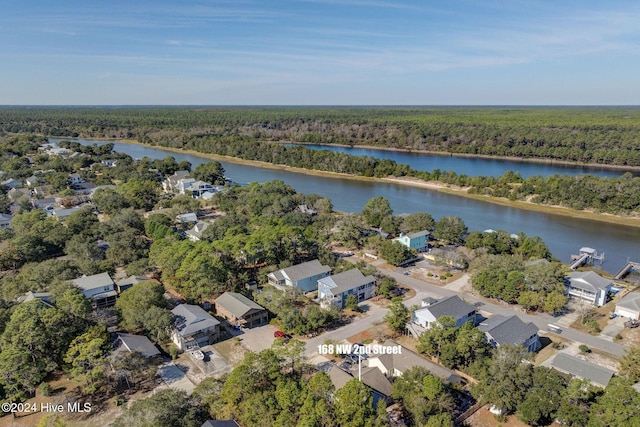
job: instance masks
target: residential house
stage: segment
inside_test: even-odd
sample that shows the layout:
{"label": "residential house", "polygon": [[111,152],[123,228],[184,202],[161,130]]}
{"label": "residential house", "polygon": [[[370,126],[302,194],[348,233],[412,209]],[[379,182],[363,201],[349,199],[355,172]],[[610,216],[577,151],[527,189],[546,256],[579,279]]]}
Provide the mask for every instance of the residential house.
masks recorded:
{"label": "residential house", "polygon": [[581,272],[573,272],[565,278],[565,284],[567,288],[567,293],[571,296],[579,298],[589,302],[598,307],[603,305],[607,302],[609,293],[611,289],[612,283],[610,280],[604,278],[592,271]]}
{"label": "residential house", "polygon": [[39,177],[33,175],[25,179],[25,185],[28,187],[34,187],[38,185],[40,181]]}
{"label": "residential house", "polygon": [[89,198],[90,198],[94,197],[95,193],[100,190],[105,189],[115,189],[115,186],[113,185],[101,185],[99,186],[95,186],[95,187],[90,189]]}
{"label": "residential house", "polygon": [[196,224],[198,220],[196,214],[192,212],[183,214],[175,216],[177,217],[175,218],[182,223],[196,222]]}
{"label": "residential house", "polygon": [[458,296],[454,295],[432,303],[427,303],[426,307],[423,300],[423,308],[416,310],[412,313],[412,322],[413,322],[427,329],[442,316],[452,316],[455,320],[455,326],[458,327],[469,321],[475,322],[475,307],[465,302]]}
{"label": "residential house", "polygon": [[525,323],[515,315],[509,317],[500,315],[496,315],[480,323],[478,328],[485,333],[486,338],[488,342],[492,347],[496,348],[502,345],[520,345],[528,351],[533,352],[537,351],[541,346],[538,334],[538,327],[531,323]]}
{"label": "residential house", "polygon": [[77,172],[69,175],[69,182],[73,187],[73,185],[77,185],[83,183],[84,183],[84,181]]}
{"label": "residential house", "polygon": [[[430,374],[435,376],[448,383],[463,383],[461,377],[451,370],[428,360],[406,348],[401,346],[400,351],[396,354],[385,354],[377,356],[370,356],[368,360],[369,367],[377,368],[384,375],[388,378],[395,378],[403,375],[407,370],[417,366],[425,368]],[[398,344],[389,340],[384,343],[383,346],[398,346]]]}
{"label": "residential house", "polygon": [[51,193],[51,188],[53,188],[49,185],[41,185],[34,187],[32,191],[34,196],[39,197],[43,197]]}
{"label": "residential house", "polygon": [[59,220],[63,221],[71,215],[81,209],[81,207],[73,207],[75,208],[63,209],[55,209],[48,211],[49,215],[54,217]]}
{"label": "residential house", "polygon": [[220,322],[200,307],[196,305],[184,304],[179,304],[172,310],[173,316],[173,327],[171,335],[171,339],[182,352],[193,347],[199,347],[208,345],[216,342],[219,338],[219,328]]}
{"label": "residential house", "polygon": [[3,186],[9,189],[17,188],[22,186],[22,182],[18,180],[11,178],[8,179],[1,182],[0,181],[0,186]]}
{"label": "residential house", "polygon": [[428,250],[428,241],[430,233],[429,231],[424,230],[418,232],[406,234],[402,233],[398,237],[393,240],[398,242],[405,246],[418,252],[423,252]]}
{"label": "residential house", "polygon": [[10,223],[13,217],[10,215],[2,213],[0,213],[0,229],[8,229],[10,225]]}
{"label": "residential house", "polygon": [[187,194],[191,189],[192,184],[196,182],[196,180],[192,178],[185,178],[178,180],[177,184],[174,190],[176,190],[180,194]]}
{"label": "residential house", "polygon": [[269,284],[280,289],[284,290],[288,289],[293,290],[299,290],[303,292],[309,292],[317,290],[318,286],[318,280],[328,276],[331,271],[330,267],[322,265],[318,260],[312,260],[276,271],[268,274],[267,276]]}
{"label": "residential house", "polygon": [[114,343],[114,351],[111,355],[115,356],[125,351],[130,353],[133,352],[138,352],[148,358],[162,354],[153,343],[145,336],[122,333],[117,333],[115,342]]}
{"label": "residential house", "polygon": [[185,233],[188,239],[195,242],[200,240],[204,231],[212,224],[208,222],[198,221],[191,229],[186,231]]}
{"label": "residential house", "polygon": [[370,275],[365,277],[358,269],[355,268],[335,275],[325,277],[318,280],[318,297],[323,308],[327,309],[332,305],[340,308],[344,308],[348,295],[355,295],[359,303],[373,296],[376,281],[375,277]]}
{"label": "residential house", "polygon": [[15,202],[19,201],[21,199],[25,198],[29,199],[31,196],[31,190],[27,188],[19,187],[12,187],[7,193],[7,195],[10,201]]}
{"label": "residential house", "polygon": [[106,159],[101,161],[101,164],[107,167],[111,168],[117,166],[118,159]]}
{"label": "residential house", "polygon": [[144,276],[131,275],[131,276],[115,281],[117,293],[121,293],[139,283],[152,280]]}
{"label": "residential house", "polygon": [[268,314],[267,310],[250,299],[241,294],[233,292],[226,292],[215,300],[216,314],[226,319],[233,325],[248,327],[250,328],[264,325],[268,323]]}
{"label": "residential house", "polygon": [[51,293],[45,292],[34,292],[30,291],[25,293],[25,295],[16,299],[20,303],[27,302],[37,300],[43,304],[49,307],[54,307],[55,303]]}
{"label": "residential house", "polygon": [[43,198],[41,199],[33,199],[32,198],[31,203],[34,209],[37,209],[42,210],[48,213],[49,213],[54,210],[55,206],[57,205],[56,200],[55,198]]}
{"label": "residential house", "polygon": [[312,215],[312,216],[317,214],[317,210],[312,209],[310,208],[305,204],[301,205],[298,205],[295,210],[297,212],[306,213],[304,214]]}
{"label": "residential house", "polygon": [[616,304],[615,310],[615,314],[624,317],[635,320],[640,320],[640,292],[631,292],[624,296],[621,301]]}
{"label": "residential house", "polygon": [[169,193],[177,191],[178,182],[183,179],[189,178],[189,171],[184,170],[182,171],[177,171],[172,175],[166,178],[162,183],[163,191]]}
{"label": "residential house", "polygon": [[614,372],[601,366],[564,353],[558,353],[556,355],[551,363],[551,367],[563,373],[568,374],[572,377],[576,377],[580,379],[588,379],[592,385],[604,388],[606,387],[613,376]]}
{"label": "residential house", "polygon": [[240,426],[236,421],[232,420],[208,420],[203,423],[201,427],[240,427]]}
{"label": "residential house", "polygon": [[83,182],[81,183],[75,184],[73,187],[75,195],[92,196],[95,190],[96,186],[96,185],[90,182]]}
{"label": "residential house", "polygon": [[[373,396],[373,406],[377,408],[377,402],[381,400],[385,401],[385,403],[389,403],[392,390],[392,386],[389,380],[380,370],[373,367],[363,367],[361,371],[360,380],[371,389]],[[357,372],[347,372],[332,363],[326,372],[330,379],[336,391],[340,389],[349,381],[357,377]]]}
{"label": "residential house", "polygon": [[117,295],[114,282],[107,272],[89,276],[85,275],[72,281],[80,290],[84,295],[84,296],[92,301],[92,306],[96,309],[109,307],[115,305]]}
{"label": "residential house", "polygon": [[210,192],[214,193],[217,191],[217,187],[209,183],[202,181],[195,181],[190,185],[189,190],[191,195],[195,198],[200,198],[205,193]]}

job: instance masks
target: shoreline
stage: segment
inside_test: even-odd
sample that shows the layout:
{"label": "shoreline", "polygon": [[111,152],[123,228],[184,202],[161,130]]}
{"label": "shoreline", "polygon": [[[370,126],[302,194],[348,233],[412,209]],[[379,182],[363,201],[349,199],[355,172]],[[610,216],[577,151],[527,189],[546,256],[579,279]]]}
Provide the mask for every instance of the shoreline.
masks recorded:
{"label": "shoreline", "polygon": [[[187,154],[232,163],[259,167],[269,169],[282,170],[309,175],[341,179],[348,179],[372,182],[378,182],[409,186],[442,192],[462,197],[470,198],[490,203],[526,210],[581,219],[598,221],[640,228],[640,217],[627,217],[610,214],[597,213],[589,211],[580,211],[559,206],[534,204],[526,201],[512,201],[505,198],[498,198],[490,196],[470,194],[463,189],[457,189],[448,185],[435,182],[421,181],[413,178],[401,177],[386,178],[366,177],[342,173],[307,169],[252,160],[239,159],[235,157],[206,153],[190,150],[144,144],[134,140],[114,139],[111,141],[126,143],[154,148],[168,152]],[[88,140],[90,138],[81,138]]]}

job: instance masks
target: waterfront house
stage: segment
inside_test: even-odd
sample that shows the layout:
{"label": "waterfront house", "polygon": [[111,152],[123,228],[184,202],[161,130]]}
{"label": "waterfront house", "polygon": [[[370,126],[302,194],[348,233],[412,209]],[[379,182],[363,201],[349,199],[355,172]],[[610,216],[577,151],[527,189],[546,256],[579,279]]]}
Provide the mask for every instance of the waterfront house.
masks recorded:
{"label": "waterfront house", "polygon": [[332,305],[341,308],[345,307],[346,300],[349,295],[355,295],[359,303],[372,297],[377,279],[370,275],[365,277],[358,269],[355,268],[335,275],[325,277],[318,280],[318,297],[323,308],[327,309]]}
{"label": "waterfront house", "polygon": [[430,233],[429,231],[424,230],[418,232],[406,234],[402,233],[398,237],[393,240],[398,242],[405,246],[418,252],[423,252],[428,250],[428,241]]}
{"label": "waterfront house", "polygon": [[615,314],[624,317],[635,320],[640,320],[640,292],[632,292],[623,297],[621,301],[616,304],[615,310]]}
{"label": "waterfront house", "polygon": [[106,308],[115,305],[117,295],[114,282],[107,272],[89,276],[85,275],[79,278],[72,280],[72,283],[78,287],[85,297],[91,300],[94,309]]}
{"label": "waterfront house", "polygon": [[184,170],[182,171],[177,171],[172,175],[166,178],[162,183],[163,190],[168,193],[172,192],[177,191],[178,182],[183,179],[189,178],[189,171]]}
{"label": "waterfront house", "polygon": [[573,272],[565,278],[565,283],[568,295],[585,300],[598,307],[604,305],[607,301],[612,284],[610,280],[606,279],[592,271],[584,272]]}
{"label": "waterfront house", "polygon": [[215,342],[219,339],[219,328],[220,322],[200,307],[196,305],[184,304],[179,304],[172,310],[173,316],[173,327],[171,333],[171,339],[181,351],[196,347],[206,346]]}
{"label": "waterfront house", "polygon": [[488,343],[494,348],[504,345],[519,345],[530,352],[534,352],[540,349],[541,345],[538,333],[538,327],[531,323],[524,323],[521,319],[514,315],[509,317],[500,315],[496,315],[480,323],[478,329],[484,332]]}
{"label": "waterfront house", "polygon": [[330,267],[322,265],[318,260],[312,260],[276,271],[268,274],[267,276],[269,284],[280,289],[284,290],[288,289],[293,290],[299,290],[303,292],[309,292],[317,290],[318,286],[318,280],[328,276],[331,271]]}
{"label": "waterfront house", "polygon": [[225,318],[230,323],[234,325],[248,327],[254,327],[261,326],[268,323],[268,314],[267,310],[250,299],[241,294],[233,292],[226,292],[219,297],[215,301],[216,314],[221,317]]}
{"label": "waterfront house", "polygon": [[455,320],[455,326],[458,327],[469,321],[475,322],[475,307],[465,302],[459,297],[454,295],[432,303],[423,301],[423,308],[416,310],[412,313],[412,322],[416,323],[424,328],[429,329],[432,325],[432,323],[437,321],[442,316],[452,316]]}
{"label": "waterfront house", "polygon": [[588,379],[592,385],[604,388],[606,387],[613,376],[614,372],[601,366],[564,353],[559,353],[558,352],[551,363],[551,367],[561,372],[580,379]]}

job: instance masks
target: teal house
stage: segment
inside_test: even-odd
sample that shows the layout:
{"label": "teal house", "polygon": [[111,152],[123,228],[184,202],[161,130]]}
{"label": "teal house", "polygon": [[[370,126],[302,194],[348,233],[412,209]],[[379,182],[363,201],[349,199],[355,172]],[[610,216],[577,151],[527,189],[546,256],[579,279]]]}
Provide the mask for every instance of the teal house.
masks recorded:
{"label": "teal house", "polygon": [[418,252],[423,252],[428,250],[428,239],[431,232],[424,230],[418,232],[406,234],[402,233],[401,232],[400,236],[394,239],[393,240],[398,242],[405,246]]}

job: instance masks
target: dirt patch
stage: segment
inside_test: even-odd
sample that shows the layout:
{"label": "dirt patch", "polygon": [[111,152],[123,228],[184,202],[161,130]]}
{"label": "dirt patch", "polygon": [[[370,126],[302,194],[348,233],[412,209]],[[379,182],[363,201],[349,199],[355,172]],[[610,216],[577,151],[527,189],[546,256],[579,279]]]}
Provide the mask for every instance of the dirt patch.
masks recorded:
{"label": "dirt patch", "polygon": [[640,328],[636,328],[632,329],[628,328],[624,328],[619,334],[623,337],[621,343],[627,346],[640,346]]}
{"label": "dirt patch", "polygon": [[380,323],[358,333],[346,339],[352,343],[371,343],[374,341],[381,343],[390,338],[394,337],[395,333],[384,323]]}
{"label": "dirt patch", "polygon": [[[520,421],[513,415],[507,415],[505,421],[499,421],[494,414],[489,411],[489,405],[483,407],[464,422],[471,427],[495,427],[499,426],[520,427],[528,427],[528,425]],[[557,425],[555,422],[551,425]]]}
{"label": "dirt patch", "polygon": [[244,360],[245,356],[249,351],[243,345],[242,347],[241,341],[234,338],[228,340],[214,344],[213,347],[231,366],[235,367],[239,365]]}

